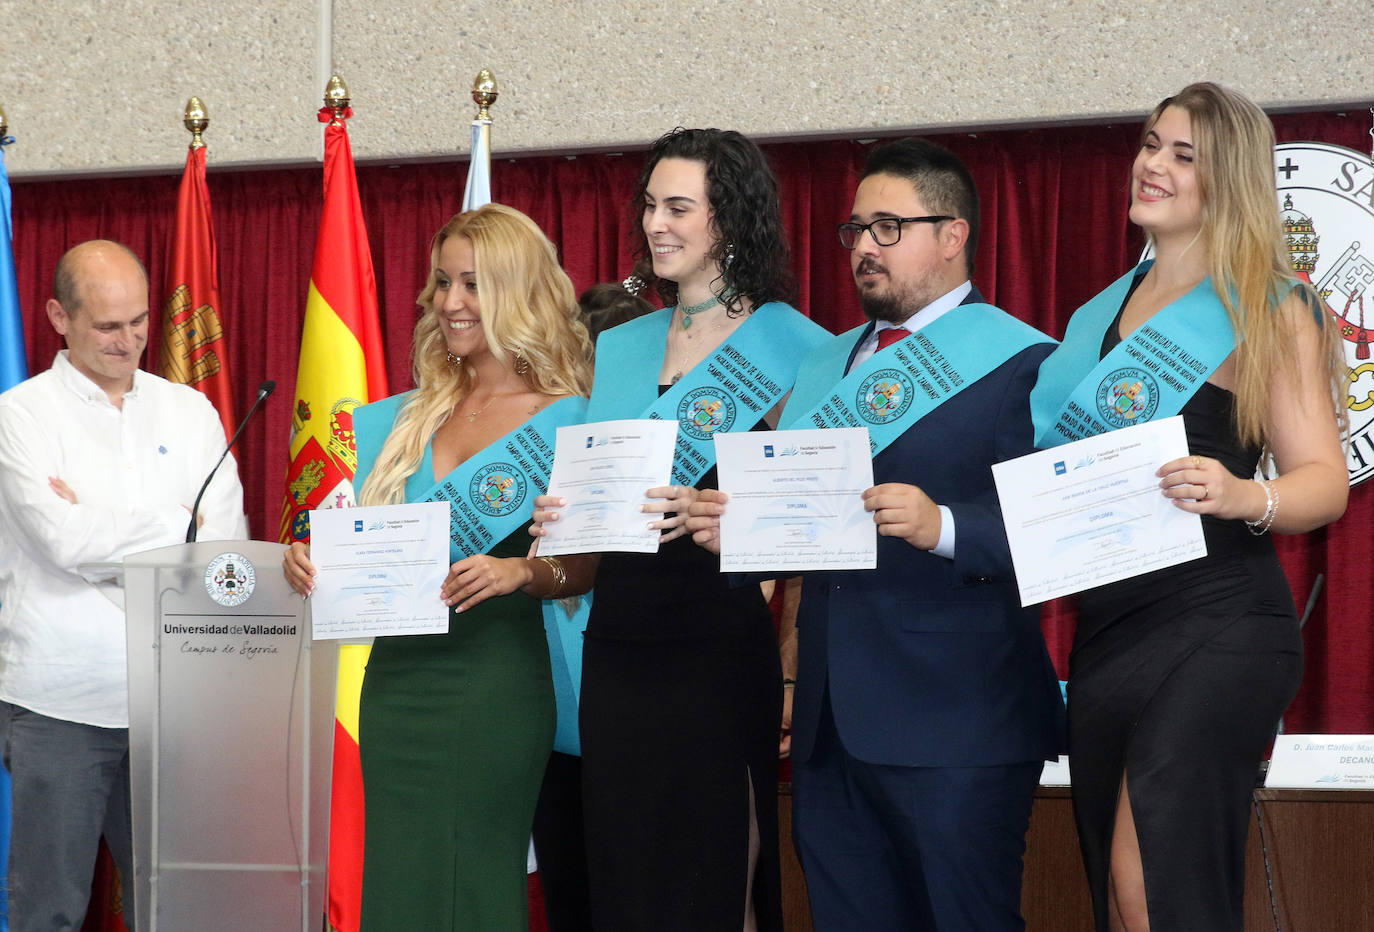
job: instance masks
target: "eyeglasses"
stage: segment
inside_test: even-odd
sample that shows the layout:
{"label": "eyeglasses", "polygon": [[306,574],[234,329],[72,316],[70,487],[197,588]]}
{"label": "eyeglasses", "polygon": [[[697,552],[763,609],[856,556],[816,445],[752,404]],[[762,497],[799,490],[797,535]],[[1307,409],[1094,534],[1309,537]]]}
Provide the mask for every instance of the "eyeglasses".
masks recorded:
{"label": "eyeglasses", "polygon": [[841,244],[846,249],[853,250],[857,245],[863,233],[868,231],[877,245],[885,247],[894,245],[900,241],[903,223],[937,223],[957,219],[946,215],[930,215],[916,217],[896,218],[881,218],[866,224],[848,222],[839,224],[837,230]]}

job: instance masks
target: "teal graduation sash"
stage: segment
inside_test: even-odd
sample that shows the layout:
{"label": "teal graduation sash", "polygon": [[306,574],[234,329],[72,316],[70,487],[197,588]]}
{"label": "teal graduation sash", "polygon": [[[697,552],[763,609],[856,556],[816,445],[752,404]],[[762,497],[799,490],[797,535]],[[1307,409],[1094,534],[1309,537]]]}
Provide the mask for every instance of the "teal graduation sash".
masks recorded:
{"label": "teal graduation sash", "polygon": [[[518,428],[477,453],[436,484],[426,480],[433,475],[431,452],[428,447],[419,467],[406,483],[408,500],[451,501],[450,559],[454,562],[474,553],[485,552],[532,518],[533,497],[546,491],[557,427],[585,421],[586,399],[571,396],[548,406]],[[557,709],[555,749],[568,754],[580,755],[578,716],[582,661],[582,638],[592,602],[591,592],[580,597],[575,613],[569,615],[560,601],[542,600],[542,611]],[[355,440],[358,459],[355,481],[360,490],[410,393],[405,393],[354,410]]]}
{"label": "teal graduation sash", "polygon": [[919,420],[1029,346],[1053,340],[1046,335],[992,305],[977,303],[957,306],[917,332],[880,351],[845,376],[845,367],[865,324],[839,336],[812,354],[805,362],[779,424],[789,429],[868,427],[872,453],[876,455]]}
{"label": "teal graduation sash", "polygon": [[546,637],[550,651],[551,669],[557,709],[557,721],[553,750],[580,757],[579,707],[582,676],[582,656],[583,638],[587,625],[594,594],[590,592],[574,599],[560,600],[544,600],[543,615]]}
{"label": "teal graduation sash", "polygon": [[[426,480],[432,473],[432,461],[428,448],[419,468],[407,483],[407,499],[413,501],[450,502],[450,558],[453,563],[475,553],[484,553],[532,518],[534,496],[545,493],[554,453],[555,429],[585,420],[586,400],[579,397],[567,397],[547,406],[519,427],[467,459],[436,484]],[[403,403],[409,398],[409,393],[354,409],[359,484],[372,467]]]}
{"label": "teal graduation sash", "polygon": [[1208,277],[1186,294],[1160,310],[1099,360],[1106,329],[1112,326],[1136,276],[1145,273],[1153,260],[1149,260],[1116,281],[1072,314],[1062,343],[1042,364],[1036,386],[1030,395],[1036,446],[1043,449],[1120,428],[1178,414],[1212,372],[1235,349],[1237,338],[1229,318]]}
{"label": "teal graduation sash", "polygon": [[[630,418],[677,420],[679,426],[671,483],[692,486],[715,464],[714,433],[751,430],[792,386],[801,360],[815,347],[831,337],[828,332],[786,304],[771,301],[756,308],[722,345],[659,397],[657,385],[673,309],[666,308],[606,331],[599,338],[594,386],[587,412],[588,422]],[[644,399],[655,399],[646,409]]]}

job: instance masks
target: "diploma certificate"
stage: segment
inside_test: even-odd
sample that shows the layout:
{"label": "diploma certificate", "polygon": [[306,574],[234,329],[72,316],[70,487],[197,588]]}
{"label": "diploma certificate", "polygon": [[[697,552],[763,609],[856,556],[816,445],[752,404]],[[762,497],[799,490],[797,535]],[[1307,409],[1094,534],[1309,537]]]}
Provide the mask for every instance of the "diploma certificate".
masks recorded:
{"label": "diploma certificate", "polygon": [[1023,607],[1198,558],[1206,553],[1199,515],[1180,510],[1162,494],[1156,470],[1166,461],[1189,455],[1181,416],[1176,416],[1099,434],[992,466]]}
{"label": "diploma certificate", "polygon": [[554,460],[547,493],[566,500],[558,521],[543,525],[547,534],[539,540],[537,552],[540,556],[609,551],[653,553],[658,551],[661,532],[647,526],[660,516],[643,512],[640,507],[652,500],[645,497],[647,489],[669,485],[678,428],[676,420],[626,419],[567,426],[557,428]]}
{"label": "diploma certificate", "polygon": [[868,569],[876,568],[876,526],[872,515],[863,508],[862,493],[873,485],[869,435],[866,427],[716,434],[715,440],[720,488],[730,496],[720,527],[721,571],[726,572]]}
{"label": "diploma certificate", "polygon": [[449,502],[422,503],[311,511],[311,559],[317,568],[316,585],[311,597],[313,637],[319,639],[440,633],[448,631],[449,609],[439,596],[449,569]]}

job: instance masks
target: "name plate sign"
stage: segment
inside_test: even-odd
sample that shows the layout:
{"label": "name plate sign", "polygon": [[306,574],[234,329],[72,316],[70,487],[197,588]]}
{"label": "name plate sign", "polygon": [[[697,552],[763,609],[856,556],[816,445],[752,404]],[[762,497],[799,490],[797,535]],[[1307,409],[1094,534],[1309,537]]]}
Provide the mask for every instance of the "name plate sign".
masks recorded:
{"label": "name plate sign", "polygon": [[1046,761],[1043,766],[1042,772],[1039,782],[1040,786],[1071,786],[1070,760],[1068,755],[1060,755],[1056,761]]}
{"label": "name plate sign", "polygon": [[1374,789],[1374,735],[1281,734],[1276,738],[1265,784],[1269,788],[1353,789]]}

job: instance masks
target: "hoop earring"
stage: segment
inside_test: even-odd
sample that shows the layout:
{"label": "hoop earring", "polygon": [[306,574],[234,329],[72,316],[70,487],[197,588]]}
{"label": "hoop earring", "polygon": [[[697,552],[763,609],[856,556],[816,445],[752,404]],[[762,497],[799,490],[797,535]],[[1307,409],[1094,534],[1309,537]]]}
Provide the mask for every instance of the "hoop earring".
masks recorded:
{"label": "hoop earring", "polygon": [[463,358],[447,351],[446,356],[447,362],[452,366],[459,366],[462,364]]}

